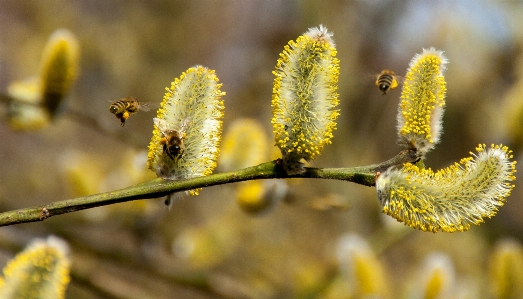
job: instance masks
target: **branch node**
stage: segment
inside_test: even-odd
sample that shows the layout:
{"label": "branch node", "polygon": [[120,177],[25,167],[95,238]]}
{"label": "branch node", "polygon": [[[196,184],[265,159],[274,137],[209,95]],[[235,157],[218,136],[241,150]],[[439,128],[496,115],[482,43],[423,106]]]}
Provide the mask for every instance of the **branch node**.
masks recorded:
{"label": "branch node", "polygon": [[50,213],[48,209],[45,207],[43,207],[41,213],[39,215],[39,220],[41,220],[41,221],[49,217],[50,217]]}

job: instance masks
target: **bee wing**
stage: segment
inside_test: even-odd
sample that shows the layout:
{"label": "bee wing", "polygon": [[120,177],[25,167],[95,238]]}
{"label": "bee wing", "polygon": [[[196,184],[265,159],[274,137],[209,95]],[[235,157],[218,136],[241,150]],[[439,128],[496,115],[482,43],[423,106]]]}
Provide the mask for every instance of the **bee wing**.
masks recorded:
{"label": "bee wing", "polygon": [[168,130],[167,126],[167,122],[166,124],[165,120],[158,118],[153,118],[154,123],[162,133]]}
{"label": "bee wing", "polygon": [[140,111],[144,111],[146,112],[150,110],[150,108],[148,104],[144,103],[140,103],[138,106],[138,108]]}
{"label": "bee wing", "polygon": [[186,118],[181,122],[179,132],[182,134],[186,131],[191,121],[191,118],[189,117],[187,118]]}
{"label": "bee wing", "polygon": [[363,79],[363,83],[365,84],[369,84],[374,83],[372,84],[376,85],[378,81],[381,74],[382,73],[370,72],[365,72],[362,77]]}
{"label": "bee wing", "polygon": [[145,112],[152,110],[150,109],[155,109],[159,107],[159,103],[149,102],[139,102],[138,109]]}
{"label": "bee wing", "polygon": [[395,77],[399,85],[400,83],[400,85],[403,84],[405,81],[405,77],[401,76],[397,76]]}

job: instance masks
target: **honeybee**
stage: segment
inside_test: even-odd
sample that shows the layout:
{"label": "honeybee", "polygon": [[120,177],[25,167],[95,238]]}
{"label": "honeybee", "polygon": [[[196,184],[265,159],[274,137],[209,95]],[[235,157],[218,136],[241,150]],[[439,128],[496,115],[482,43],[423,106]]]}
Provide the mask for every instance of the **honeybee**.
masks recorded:
{"label": "honeybee", "polygon": [[378,75],[377,76],[375,84],[378,89],[382,92],[384,96],[386,93],[389,89],[392,90],[398,87],[399,83],[400,80],[401,82],[401,77],[397,76],[392,70],[388,69],[384,70]]}
{"label": "honeybee", "polygon": [[186,136],[185,130],[186,131],[190,121],[191,120],[187,119],[183,120],[181,124],[179,129],[168,128],[168,125],[165,120],[158,118],[154,118],[153,120],[155,124],[161,132],[163,136],[160,141],[163,146],[163,152],[173,160],[178,159],[183,153],[185,148],[184,143],[184,139]]}
{"label": "honeybee", "polygon": [[119,100],[112,102],[108,110],[115,115],[121,122],[122,128],[125,124],[125,122],[130,116],[130,115],[135,113],[139,111],[149,111],[150,109],[148,103],[140,102],[133,97],[126,97]]}

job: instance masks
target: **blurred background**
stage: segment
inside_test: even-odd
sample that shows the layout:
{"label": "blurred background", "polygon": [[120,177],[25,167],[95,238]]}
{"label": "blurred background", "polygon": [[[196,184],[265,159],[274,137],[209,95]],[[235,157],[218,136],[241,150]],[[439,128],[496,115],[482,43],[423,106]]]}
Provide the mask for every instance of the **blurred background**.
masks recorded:
{"label": "blurred background", "polygon": [[[0,0],[0,93],[6,93],[11,82],[38,75],[43,48],[52,32],[66,27],[79,39],[80,51],[79,75],[52,124],[38,131],[15,131],[8,125],[6,104],[1,109],[4,121],[0,125],[0,210],[5,211],[117,189],[155,178],[144,163],[156,112],[140,112],[130,117],[124,126],[108,111],[110,102],[131,95],[142,101],[159,103],[171,81],[196,63],[215,70],[226,92],[222,155],[227,155],[226,144],[245,143],[234,155],[246,160],[224,159],[215,172],[228,171],[276,158],[271,123],[272,72],[283,47],[310,28],[322,24],[334,33],[341,69],[339,84],[341,114],[333,141],[312,165],[316,167],[347,167],[368,165],[385,161],[402,150],[396,143],[396,116],[401,87],[383,95],[374,85],[376,74],[388,68],[403,76],[412,57],[430,46],[444,51],[450,62],[446,74],[447,100],[442,141],[428,156],[425,165],[437,170],[465,158],[480,143],[503,143],[513,149],[516,160],[523,156],[523,39],[523,4],[518,1],[78,1]],[[53,217],[45,221],[0,228],[0,262],[2,266],[34,237],[58,236],[70,243],[72,255],[72,278],[66,298],[364,298],[350,289],[346,245],[348,236],[360,236],[384,272],[382,298],[410,297],[428,256],[442,254],[452,266],[453,298],[497,298],[492,286],[493,253],[503,240],[523,241],[522,189],[517,187],[497,216],[465,233],[428,233],[411,229],[380,213],[375,189],[341,181],[295,180],[261,183],[257,185],[235,184],[206,188],[196,197],[183,196],[175,201],[171,210],[165,209],[162,199],[124,203]],[[244,133],[233,134],[235,122],[244,121]],[[83,118],[96,120],[97,129]]]}

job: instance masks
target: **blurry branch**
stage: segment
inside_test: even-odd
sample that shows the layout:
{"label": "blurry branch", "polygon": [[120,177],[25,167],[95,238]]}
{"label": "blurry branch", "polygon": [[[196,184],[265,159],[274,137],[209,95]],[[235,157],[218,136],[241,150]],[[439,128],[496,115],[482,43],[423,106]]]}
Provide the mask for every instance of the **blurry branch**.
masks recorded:
{"label": "blurry branch", "polygon": [[168,195],[172,193],[206,187],[243,181],[259,179],[310,178],[343,180],[367,186],[375,186],[376,174],[393,166],[416,161],[419,159],[417,152],[412,150],[401,151],[396,157],[382,163],[368,166],[348,168],[306,168],[305,173],[289,175],[283,170],[280,159],[255,166],[231,172],[223,173],[177,181],[157,178],[140,184],[119,190],[61,201],[54,202],[46,205],[21,209],[0,213],[0,226],[4,226],[21,223],[41,221],[52,216],[118,203],[135,200],[156,198]]}
{"label": "blurry branch", "polygon": [[416,230],[411,229],[407,226],[402,226],[393,231],[387,228],[382,228],[374,233],[369,239],[369,243],[372,247],[373,251],[376,255],[380,255],[384,253],[389,249],[394,246],[402,242],[407,238],[413,234]]}
{"label": "blurry branch", "polygon": [[[96,118],[89,115],[81,111],[73,109],[69,107],[64,107],[63,111],[61,111],[61,116],[79,124],[80,125],[109,138],[112,140],[117,140],[121,142],[132,146],[138,148],[144,148],[144,143],[136,139],[133,134],[130,134],[126,132],[109,130],[99,122]],[[17,100],[10,96],[8,94],[0,93],[0,103],[8,107],[12,102]],[[40,107],[42,105],[39,103],[30,103],[24,102],[24,105],[32,105],[36,107]],[[122,127],[118,127],[119,129]]]}
{"label": "blurry branch", "polygon": [[[113,140],[114,139],[140,149],[144,148],[146,145],[142,142],[141,142],[132,136],[135,136],[126,132],[108,130],[105,126],[101,125],[99,121],[95,118],[80,111],[76,110],[66,107],[63,112],[64,116],[65,117],[79,124]],[[119,130],[122,128],[118,126]]]}
{"label": "blurry branch", "polygon": [[0,103],[1,103],[7,106],[9,104],[10,104],[13,99],[8,95],[3,93],[0,93]]}

